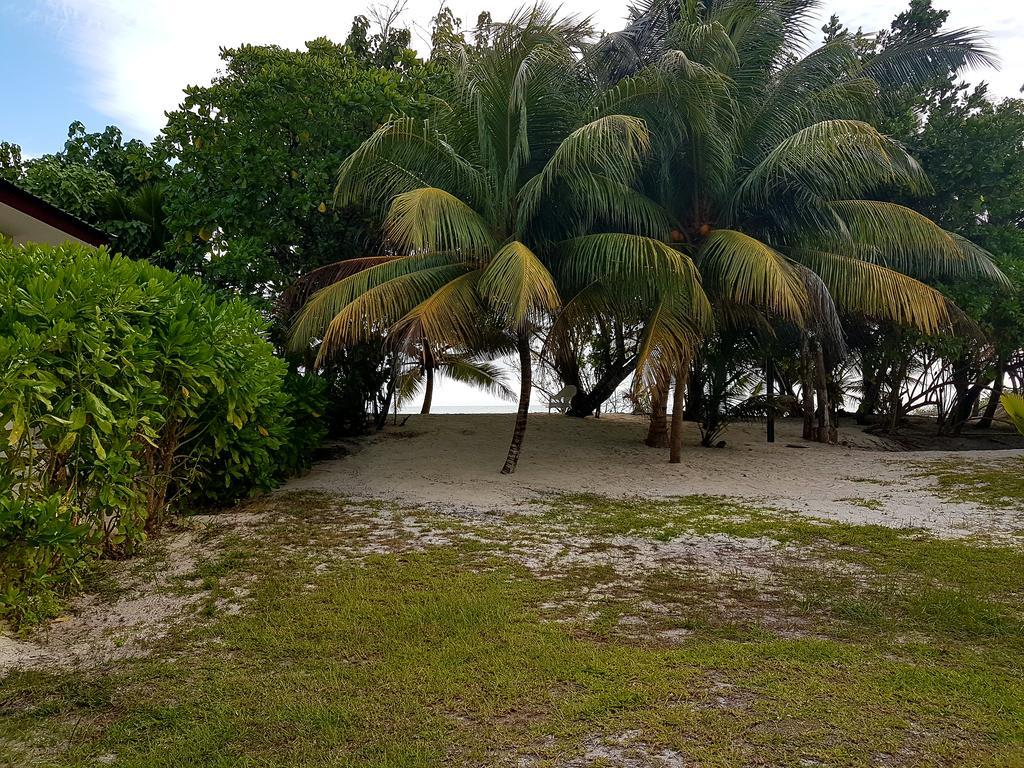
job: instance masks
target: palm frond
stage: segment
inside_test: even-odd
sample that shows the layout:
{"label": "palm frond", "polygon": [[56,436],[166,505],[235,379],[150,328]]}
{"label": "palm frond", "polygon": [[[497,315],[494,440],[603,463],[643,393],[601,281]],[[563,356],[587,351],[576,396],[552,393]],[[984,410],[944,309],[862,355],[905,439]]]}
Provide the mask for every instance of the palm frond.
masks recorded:
{"label": "palm frond", "polygon": [[382,125],[341,164],[335,194],[335,202],[338,207],[358,202],[381,208],[396,195],[426,186],[438,187],[477,203],[486,197],[488,184],[485,174],[462,156],[439,132],[432,121],[399,116]]}
{"label": "palm frond", "polygon": [[444,190],[432,187],[422,187],[399,195],[394,198],[384,223],[384,235],[398,247],[416,252],[428,252],[443,251],[464,253],[467,257],[489,253],[494,248],[494,240],[485,220],[466,203]]}
{"label": "palm frond", "polygon": [[804,324],[808,302],[808,296],[802,280],[784,256],[766,244],[739,231],[723,229],[716,229],[711,232],[702,246],[698,258],[700,268],[722,295],[737,303],[747,303],[775,313],[781,317],[799,324]]}
{"label": "palm frond", "polygon": [[284,290],[275,304],[275,313],[280,319],[288,320],[319,290],[373,266],[388,263],[400,257],[388,256],[377,256],[348,259],[322,266],[300,277]]}
{"label": "palm frond", "polygon": [[880,52],[866,60],[858,74],[873,79],[888,91],[903,88],[917,88],[927,84],[938,77],[944,78],[965,68],[990,68],[998,66],[998,59],[978,29],[959,29],[919,35],[887,46]]}
{"label": "palm frond", "polygon": [[847,355],[848,351],[842,324],[835,299],[827,284],[817,272],[798,262],[791,262],[802,279],[808,298],[808,307],[805,328],[813,333],[831,360],[843,360]]}
{"label": "palm frond", "polygon": [[882,135],[871,125],[857,120],[827,120],[800,130],[777,145],[746,176],[738,187],[731,205],[733,211],[752,205],[766,205],[787,191],[797,190],[825,199],[856,197],[883,186],[895,186],[918,192],[928,188],[927,178],[918,163],[896,142]]}
{"label": "palm frond", "polygon": [[936,334],[951,331],[951,322],[948,300],[937,290],[906,275],[883,266],[866,262],[840,254],[813,250],[802,250],[793,255],[819,275],[838,304],[847,311],[916,328],[926,334]]}
{"label": "palm frond", "polygon": [[554,185],[560,180],[574,181],[578,182],[588,174],[599,173],[624,185],[631,184],[650,148],[650,137],[645,123],[641,118],[617,114],[600,117],[575,130],[561,142],[541,171],[521,190],[520,223],[528,222],[536,213],[544,194],[551,192]]}
{"label": "palm frond", "polygon": [[[415,270],[374,286],[356,297],[340,309],[327,326],[317,356],[317,364],[321,365],[333,355],[336,350],[365,340],[378,333],[388,332],[418,305],[445,285],[466,274],[470,266],[463,264],[452,264]],[[299,315],[301,320],[305,312]]]}
{"label": "palm frond", "polygon": [[834,250],[923,279],[955,279],[982,278],[1007,286],[1009,281],[996,266],[987,252],[963,238],[947,232],[922,214],[896,203],[870,200],[839,200],[827,204],[837,221],[836,229],[825,235],[826,242],[832,241]]}
{"label": "palm frond", "polygon": [[399,408],[404,403],[417,397],[422,390],[425,384],[425,376],[422,367],[418,365],[414,365],[399,375],[397,382],[395,394]]}
{"label": "palm frond", "polygon": [[429,294],[395,321],[390,331],[404,338],[426,339],[432,347],[456,346],[463,347],[472,346],[479,333],[481,319],[485,311],[478,294],[477,287],[481,274],[480,270],[474,270],[454,277],[433,287]]}
{"label": "palm frond", "polygon": [[667,295],[662,297],[647,320],[638,348],[636,369],[633,378],[633,392],[652,391],[670,378],[686,360],[691,360],[702,336],[702,328],[693,325],[691,313],[673,296]]}
{"label": "palm frond", "polygon": [[495,254],[481,276],[479,287],[480,294],[491,308],[511,327],[522,327],[533,314],[539,311],[553,311],[559,306],[560,298],[552,276],[536,255],[523,242],[513,241],[506,244]]}
{"label": "palm frond", "polygon": [[439,370],[444,376],[453,380],[482,390],[492,396],[505,400],[514,402],[518,396],[507,383],[505,369],[494,363],[486,361],[481,361],[465,355],[445,357]]}
{"label": "palm frond", "polygon": [[608,291],[614,292],[623,300],[649,299],[652,305],[664,294],[671,294],[688,302],[696,326],[705,327],[711,323],[710,304],[702,286],[699,272],[689,256],[667,244],[649,237],[619,233],[585,235],[565,242],[560,247],[559,274],[571,294],[596,281],[603,283]]}
{"label": "palm frond", "polygon": [[426,256],[389,257],[375,264],[367,265],[333,282],[329,282],[317,291],[302,306],[292,325],[289,335],[289,346],[292,351],[299,351],[306,348],[313,340],[321,337],[330,323],[342,310],[359,296],[376,287],[396,278],[426,269],[457,263],[456,259],[444,254],[431,254]]}

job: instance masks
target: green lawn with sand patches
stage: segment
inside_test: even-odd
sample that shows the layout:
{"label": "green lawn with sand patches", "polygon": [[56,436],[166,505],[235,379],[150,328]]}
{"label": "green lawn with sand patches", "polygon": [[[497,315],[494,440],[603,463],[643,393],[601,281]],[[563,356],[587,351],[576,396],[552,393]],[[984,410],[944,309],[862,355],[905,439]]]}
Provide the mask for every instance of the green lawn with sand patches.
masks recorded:
{"label": "green lawn with sand patches", "polygon": [[[1024,757],[1024,552],[994,541],[937,539],[922,532],[831,523],[704,497],[655,502],[582,496],[553,498],[536,513],[505,518],[449,515],[305,495],[256,502],[276,510],[255,536],[227,535],[179,588],[204,590],[210,596],[191,627],[155,642],[153,656],[84,670],[18,673],[0,681],[0,763],[66,766],[389,766],[566,765],[590,751],[612,766],[630,758],[653,765],[668,757],[702,765],[1014,765]],[[772,552],[758,572],[719,572],[656,562],[626,578],[613,560],[537,569],[516,558],[541,542],[591,547],[595,557],[706,539],[715,546],[755,542]],[[218,608],[218,598],[243,585],[249,592],[237,613]]]}
{"label": "green lawn with sand patches", "polygon": [[923,475],[936,478],[938,494],[951,502],[970,502],[985,507],[997,509],[1024,510],[1024,458],[1009,458],[993,462],[971,461],[938,461],[919,465]]}

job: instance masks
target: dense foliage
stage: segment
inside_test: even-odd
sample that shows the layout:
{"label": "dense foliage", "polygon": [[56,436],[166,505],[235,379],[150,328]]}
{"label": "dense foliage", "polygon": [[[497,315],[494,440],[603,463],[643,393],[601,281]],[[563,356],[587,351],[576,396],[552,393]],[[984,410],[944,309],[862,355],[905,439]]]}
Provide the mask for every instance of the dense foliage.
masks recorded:
{"label": "dense foliage", "polygon": [[[988,49],[974,31],[946,29],[947,13],[926,0],[912,0],[881,33],[852,32],[833,16],[817,45],[810,22],[816,2],[649,0],[634,7],[624,30],[597,38],[587,25],[540,8],[495,24],[485,12],[469,34],[446,6],[432,20],[430,59],[417,58],[394,10],[356,18],[343,45],[317,38],[300,50],[244,45],[222,51],[223,68],[209,85],[191,87],[152,146],[73,123],[63,150],[26,160],[15,145],[0,142],[0,173],[115,235],[114,250],[190,274],[264,308],[298,278],[305,278],[278,305],[282,320],[270,333],[281,349],[294,311],[321,287],[342,280],[331,301],[318,296],[319,317],[300,329],[315,342],[291,355],[290,367],[317,369],[331,398],[326,420],[336,431],[361,432],[401,399],[431,390],[437,373],[505,393],[489,360],[519,349],[520,367],[554,390],[574,384],[573,415],[592,415],[632,381],[630,400],[656,416],[667,409],[671,379],[686,387],[685,409],[713,439],[731,418],[787,412],[810,421],[808,435],[834,440],[841,409],[856,405],[860,420],[894,430],[914,410],[933,409],[946,432],[995,415],[1002,389],[1024,387],[1022,110],[1020,100],[1000,102],[956,84],[964,68],[989,64]],[[433,272],[404,275],[402,265],[359,261],[365,255],[417,257]],[[335,308],[363,292],[336,324],[325,348],[318,341]],[[650,435],[656,445],[667,439],[663,418]],[[537,261],[504,248],[523,244]],[[778,400],[765,399],[768,371]],[[441,266],[454,278],[442,292]]]}
{"label": "dense foliage", "polygon": [[[927,175],[902,144],[876,128],[901,98],[959,68],[989,61],[986,50],[970,32],[943,34],[901,16],[892,33],[870,51],[855,36],[834,32],[823,46],[805,55],[808,3],[650,3],[625,31],[594,44],[587,24],[542,8],[522,12],[506,24],[490,25],[484,46],[463,44],[452,57],[452,83],[428,118],[398,117],[376,130],[341,166],[336,201],[365,203],[382,216],[385,247],[379,256],[347,261],[304,279],[305,288],[325,286],[307,302],[293,332],[297,348],[320,339],[318,362],[353,344],[379,335],[395,351],[425,358],[433,347],[477,348],[481,330],[490,327],[516,338],[523,381],[517,425],[504,471],[513,471],[525,427],[535,336],[562,373],[578,371],[595,337],[580,328],[616,335],[613,387],[633,373],[634,387],[650,390],[661,411],[674,376],[679,406],[691,369],[690,408],[701,415],[705,444],[719,431],[725,411],[750,412],[735,401],[737,382],[749,380],[739,356],[766,354],[768,338],[788,337],[796,342],[771,354],[799,355],[804,399],[808,438],[835,439],[834,369],[845,360],[844,315],[860,322],[893,324],[931,337],[953,333],[959,311],[933,283],[972,280],[1008,285],[987,252],[890,197],[928,192]],[[599,406],[591,397],[580,416]]]}
{"label": "dense foliage", "polygon": [[177,237],[165,258],[166,264],[249,295],[273,294],[300,274],[328,262],[357,255],[376,238],[373,221],[357,209],[332,206],[334,176],[343,158],[391,114],[423,111],[430,76],[427,68],[404,46],[385,46],[387,54],[360,37],[356,48],[319,38],[297,52],[272,46],[246,46],[222,51],[223,70],[209,86],[188,88],[182,105],[170,114],[159,143],[175,161],[168,207],[169,225]]}
{"label": "dense foliage", "polygon": [[146,264],[78,247],[0,245],[0,515],[0,605],[5,612],[45,612],[52,592],[75,579],[93,554],[130,554],[172,509],[187,500],[191,505],[227,502],[274,484],[304,466],[321,435],[322,387],[315,379],[292,378],[263,335],[266,323],[244,300],[220,300],[198,282]]}

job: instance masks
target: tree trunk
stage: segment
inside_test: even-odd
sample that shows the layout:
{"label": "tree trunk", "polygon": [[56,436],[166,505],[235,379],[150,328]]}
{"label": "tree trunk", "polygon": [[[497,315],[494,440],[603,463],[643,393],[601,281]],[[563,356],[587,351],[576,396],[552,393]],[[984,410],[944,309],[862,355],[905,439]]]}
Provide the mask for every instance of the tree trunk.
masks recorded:
{"label": "tree trunk", "polygon": [[774,403],[775,399],[775,363],[774,358],[770,354],[767,359],[766,367],[767,413],[767,430],[766,439],[768,443],[775,443],[775,407]]}
{"label": "tree trunk", "polygon": [[884,415],[888,425],[885,431],[894,432],[898,430],[903,415],[902,386],[908,375],[910,362],[910,354],[904,354],[900,357],[893,357],[891,367],[885,374],[889,389],[887,410]]}
{"label": "tree trunk", "polygon": [[689,369],[688,362],[683,361],[680,365],[676,375],[672,409],[670,447],[670,463],[677,464],[681,462],[681,456],[683,437],[684,415],[686,386]]}
{"label": "tree trunk", "polygon": [[604,402],[608,400],[627,377],[635,371],[637,361],[635,357],[621,365],[615,364],[605,373],[589,392],[584,391],[578,381],[574,382],[567,381],[566,383],[576,385],[579,391],[573,398],[566,415],[574,417],[583,418],[597,414]]}
{"label": "tree trunk", "polygon": [[645,443],[650,447],[661,448],[666,447],[668,443],[667,428],[667,417],[668,387],[669,381],[667,375],[664,382],[659,381],[656,389],[652,394],[652,409],[649,430]]}
{"label": "tree trunk", "polygon": [[704,372],[699,356],[693,361],[687,382],[687,393],[684,418],[691,421],[701,421],[705,397],[704,388]]}
{"label": "tree trunk", "polygon": [[398,375],[398,355],[395,354],[392,361],[390,377],[387,387],[385,400],[380,411],[375,414],[375,426],[377,430],[383,429],[390,411],[396,388]]}
{"label": "tree trunk", "polygon": [[426,382],[423,402],[421,410],[421,414],[425,415],[430,413],[434,383],[434,368],[428,365],[425,369]]}
{"label": "tree trunk", "polygon": [[814,437],[814,397],[810,343],[806,335],[802,338],[801,355],[801,382],[803,410],[803,439],[811,441]]}
{"label": "tree trunk", "polygon": [[434,382],[435,366],[435,362],[428,339],[425,336],[421,341],[423,349],[422,363],[426,382],[423,404],[421,410],[421,414],[429,414],[431,406]]}
{"label": "tree trunk", "polygon": [[829,400],[827,381],[827,373],[824,361],[824,355],[822,346],[820,342],[814,342],[814,369],[817,406],[816,415],[817,420],[815,438],[820,443],[831,443],[831,430]]}
{"label": "tree trunk", "polygon": [[501,471],[502,474],[510,474],[514,472],[517,466],[526,429],[532,390],[532,354],[530,344],[529,331],[519,331],[517,339],[517,347],[519,355],[521,374],[521,386],[515,426],[512,438],[505,463]]}
{"label": "tree trunk", "polygon": [[991,394],[983,416],[977,425],[979,429],[990,429],[999,406],[1001,397],[1005,386],[1005,363],[1003,359],[999,359],[997,363],[997,369],[996,378],[993,384]]}
{"label": "tree trunk", "polygon": [[856,424],[861,425],[868,425],[878,410],[882,384],[880,372],[872,360],[865,354],[862,359],[862,398],[856,414]]}

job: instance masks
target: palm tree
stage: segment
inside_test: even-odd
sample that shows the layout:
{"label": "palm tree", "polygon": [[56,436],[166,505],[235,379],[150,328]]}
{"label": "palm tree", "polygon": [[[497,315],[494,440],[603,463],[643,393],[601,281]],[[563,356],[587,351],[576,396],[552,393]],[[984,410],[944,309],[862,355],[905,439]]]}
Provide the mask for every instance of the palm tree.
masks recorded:
{"label": "palm tree", "polygon": [[652,139],[643,120],[617,109],[629,93],[597,91],[578,55],[591,33],[587,24],[535,6],[488,30],[489,47],[459,51],[453,66],[454,87],[429,120],[397,117],[381,127],[341,165],[336,204],[359,202],[384,213],[384,233],[389,253],[346,262],[333,271],[336,281],[316,292],[303,308],[293,327],[292,344],[301,348],[321,338],[318,359],[322,362],[340,347],[382,332],[398,346],[419,338],[435,348],[473,349],[481,326],[501,329],[514,341],[522,375],[515,428],[502,473],[514,472],[525,434],[531,393],[532,337],[536,325],[550,321],[568,297],[568,314],[596,300],[654,306],[641,353],[641,369],[663,367],[690,344],[711,313],[692,260],[656,235],[668,231],[663,211],[632,190],[636,177],[646,162]]}
{"label": "palm tree", "polygon": [[478,388],[493,396],[514,401],[517,395],[506,385],[504,369],[491,361],[495,354],[509,350],[492,348],[470,351],[447,348],[437,349],[424,342],[410,352],[409,360],[399,378],[397,396],[399,403],[414,398],[422,392],[423,398],[420,414],[429,414],[431,409],[435,378],[440,375],[461,383]]}
{"label": "palm tree", "polygon": [[646,189],[664,205],[678,225],[677,235],[699,264],[706,286],[721,289],[730,300],[753,304],[786,319],[806,321],[814,314],[812,293],[826,291],[842,309],[911,325],[931,334],[950,326],[949,302],[920,280],[977,277],[1006,280],[985,252],[910,209],[875,197],[897,190],[918,194],[928,192],[928,181],[919,165],[897,142],[883,135],[868,122],[889,88],[917,83],[952,66],[991,60],[969,31],[918,38],[863,62],[850,36],[841,36],[803,57],[807,16],[819,4],[813,0],[720,0],[703,4],[685,0],[656,63],[632,80],[659,80],[671,97],[640,111],[660,140],[654,153],[660,162],[646,178]]}
{"label": "palm tree", "polygon": [[886,200],[893,192],[923,194],[930,188],[922,169],[897,142],[879,132],[870,122],[894,89],[910,87],[966,65],[992,62],[974,31],[921,35],[862,60],[851,36],[841,36],[806,55],[807,19],[818,4],[815,0],[657,0],[637,11],[629,28],[602,41],[591,54],[592,69],[616,89],[634,94],[632,99],[620,99],[621,108],[645,119],[656,139],[641,189],[667,210],[677,247],[697,264],[714,305],[744,305],[756,308],[772,321],[796,324],[818,341],[842,346],[838,310],[911,326],[930,334],[951,331],[957,308],[926,282],[976,277],[1006,283],[987,253],[912,210]]}

